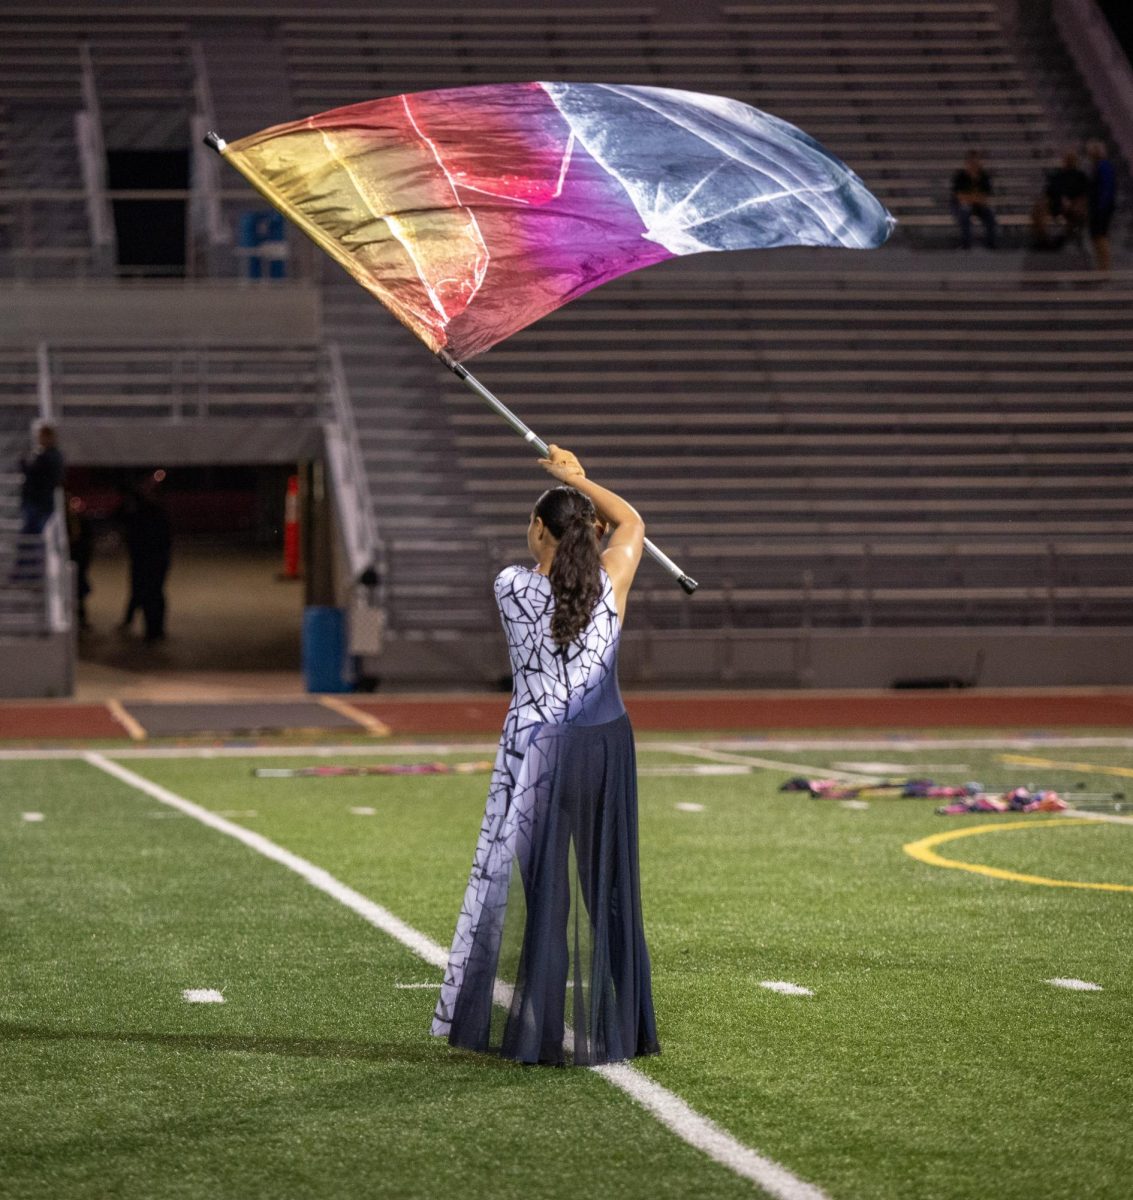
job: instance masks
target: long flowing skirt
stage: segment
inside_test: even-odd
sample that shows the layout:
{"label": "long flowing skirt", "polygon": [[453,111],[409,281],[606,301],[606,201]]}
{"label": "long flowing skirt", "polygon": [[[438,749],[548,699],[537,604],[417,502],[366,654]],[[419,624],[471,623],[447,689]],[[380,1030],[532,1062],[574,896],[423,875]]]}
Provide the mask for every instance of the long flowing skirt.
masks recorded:
{"label": "long flowing skirt", "polygon": [[450,968],[433,1032],[447,1033],[453,1045],[532,1063],[591,1065],[659,1052],[640,902],[636,770],[632,729],[626,714],[602,725],[546,725],[537,729],[518,769],[505,815],[485,826],[454,950],[454,962],[461,942],[459,973]]}

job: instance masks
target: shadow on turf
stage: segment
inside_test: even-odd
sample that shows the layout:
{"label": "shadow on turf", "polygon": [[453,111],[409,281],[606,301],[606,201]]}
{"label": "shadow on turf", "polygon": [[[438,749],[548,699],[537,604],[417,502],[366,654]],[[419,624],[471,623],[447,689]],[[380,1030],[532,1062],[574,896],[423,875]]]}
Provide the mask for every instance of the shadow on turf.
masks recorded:
{"label": "shadow on turf", "polygon": [[93,1041],[128,1045],[139,1044],[222,1052],[274,1054],[291,1057],[360,1060],[390,1063],[450,1063],[466,1065],[472,1059],[482,1066],[513,1070],[516,1064],[491,1056],[457,1052],[431,1039],[420,1044],[376,1043],[330,1038],[279,1038],[229,1034],[182,1034],[145,1031],[111,1031],[65,1030],[0,1022],[0,1041]]}

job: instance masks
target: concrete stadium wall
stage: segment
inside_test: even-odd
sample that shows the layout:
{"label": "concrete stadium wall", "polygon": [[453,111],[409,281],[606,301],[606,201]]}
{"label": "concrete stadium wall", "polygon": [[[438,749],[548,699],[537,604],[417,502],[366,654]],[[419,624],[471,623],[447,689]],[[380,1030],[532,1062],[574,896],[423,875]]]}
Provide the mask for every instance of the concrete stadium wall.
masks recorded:
{"label": "concrete stadium wall", "polygon": [[256,418],[218,418],[210,420],[162,421],[136,419],[66,420],[59,423],[60,439],[70,464],[78,466],[175,466],[286,463],[323,458],[322,427],[313,419],[309,421]]}
{"label": "concrete stadium wall", "polygon": [[71,696],[73,689],[74,662],[73,631],[32,638],[0,638],[0,698],[50,698]]}
{"label": "concrete stadium wall", "polygon": [[117,345],[145,345],[151,343],[190,342],[217,345],[266,342],[310,345],[320,341],[320,289],[303,283],[257,285],[232,281],[123,284],[81,281],[24,283],[8,281],[0,292],[0,345],[27,347],[41,342],[106,343]]}
{"label": "concrete stadium wall", "polygon": [[[1133,675],[1133,640],[1124,631],[1023,629],[874,631],[844,630],[708,633],[633,631],[631,627],[624,636],[620,656],[620,678],[625,686],[857,689],[934,682],[939,686],[1025,687],[1127,686]],[[382,655],[367,662],[367,670],[389,685],[491,687],[507,677],[509,669],[502,635],[493,631],[456,639],[416,639],[389,635]]]}

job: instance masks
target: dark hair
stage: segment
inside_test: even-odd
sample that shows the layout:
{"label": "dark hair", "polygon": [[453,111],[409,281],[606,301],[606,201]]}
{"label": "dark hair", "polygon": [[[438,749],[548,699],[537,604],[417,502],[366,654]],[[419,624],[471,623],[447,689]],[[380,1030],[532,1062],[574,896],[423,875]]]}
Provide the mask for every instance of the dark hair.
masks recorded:
{"label": "dark hair", "polygon": [[588,624],[601,591],[599,547],[596,525],[597,515],[593,503],[579,491],[566,485],[547,490],[535,504],[534,513],[559,542],[548,574],[556,606],[551,621],[552,637],[558,647],[566,648]]}

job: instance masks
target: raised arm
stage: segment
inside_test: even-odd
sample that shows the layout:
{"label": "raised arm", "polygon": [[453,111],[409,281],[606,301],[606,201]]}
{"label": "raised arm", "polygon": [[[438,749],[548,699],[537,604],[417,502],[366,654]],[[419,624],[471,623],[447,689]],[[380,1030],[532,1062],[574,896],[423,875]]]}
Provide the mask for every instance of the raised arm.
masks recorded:
{"label": "raised arm", "polygon": [[612,531],[608,545],[602,556],[602,564],[611,580],[619,619],[624,621],[628,594],[643,552],[645,525],[639,513],[621,497],[586,478],[585,472],[575,455],[552,444],[548,448],[550,457],[538,460],[550,475],[586,495],[594,505],[601,521]]}

